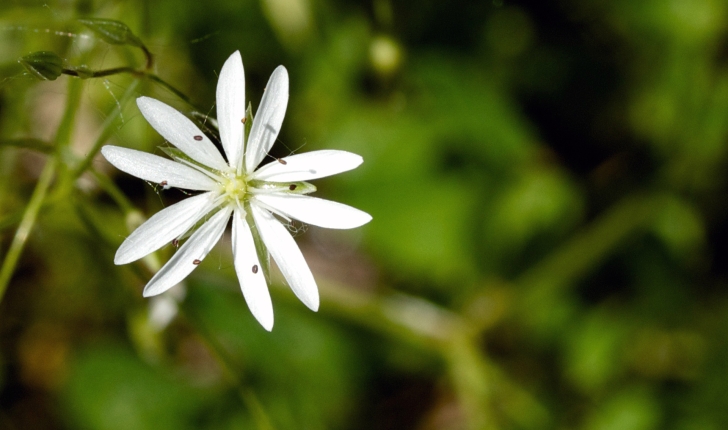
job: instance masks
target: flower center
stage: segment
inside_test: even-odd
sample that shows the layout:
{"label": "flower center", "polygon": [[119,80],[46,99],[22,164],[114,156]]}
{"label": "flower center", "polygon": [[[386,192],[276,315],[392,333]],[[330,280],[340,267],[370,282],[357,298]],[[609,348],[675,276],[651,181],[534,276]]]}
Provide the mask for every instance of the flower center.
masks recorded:
{"label": "flower center", "polygon": [[222,196],[228,204],[237,205],[243,202],[248,191],[248,184],[243,176],[239,176],[234,172],[225,173],[221,178],[221,194]]}

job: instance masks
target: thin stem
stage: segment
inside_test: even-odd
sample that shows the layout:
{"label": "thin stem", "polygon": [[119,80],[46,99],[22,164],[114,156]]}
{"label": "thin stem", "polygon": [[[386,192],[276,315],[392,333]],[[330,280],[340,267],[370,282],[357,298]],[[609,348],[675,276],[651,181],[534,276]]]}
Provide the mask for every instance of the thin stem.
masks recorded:
{"label": "thin stem", "polygon": [[89,170],[100,186],[114,201],[119,207],[125,215],[127,215],[136,210],[133,205],[133,204],[119,188],[105,175],[101,174],[93,168]]}
{"label": "thin stem", "polygon": [[72,131],[75,117],[80,101],[82,87],[79,81],[71,80],[69,84],[69,90],[67,100],[66,109],[59,125],[55,140],[56,148],[55,154],[47,161],[37,183],[6,256],[0,269],[0,303],[3,298],[23,250],[42,207],[58,166],[58,157],[62,150],[68,145]]}
{"label": "thin stem", "polygon": [[16,267],[17,263],[37,218],[39,212],[56,171],[58,162],[56,157],[50,157],[46,163],[16,232],[10,247],[0,270],[0,303],[3,298]]}
{"label": "thin stem", "polygon": [[54,151],[53,145],[47,142],[38,139],[30,138],[21,138],[19,139],[10,139],[0,140],[0,146],[5,146],[14,147],[37,151],[48,154]]}
{"label": "thin stem", "polygon": [[124,73],[128,73],[136,75],[140,75],[144,73],[143,72],[131,67],[118,67],[116,68],[106,69],[97,71],[73,69],[62,69],[62,73],[71,76],[84,78],[95,78],[104,77]]}
{"label": "thin stem", "polygon": [[150,70],[153,68],[153,64],[154,60],[152,54],[144,44],[142,44],[138,47],[140,47],[144,53],[146,60],[145,68],[146,70]]}
{"label": "thin stem", "polygon": [[68,69],[63,69],[62,73],[70,76],[79,77],[83,79],[106,77],[118,74],[130,74],[136,77],[141,78],[148,79],[164,87],[178,97],[191,106],[198,110],[201,110],[182,92],[167,82],[157,75],[146,70],[140,70],[130,67],[119,67],[95,71],[90,70]]}

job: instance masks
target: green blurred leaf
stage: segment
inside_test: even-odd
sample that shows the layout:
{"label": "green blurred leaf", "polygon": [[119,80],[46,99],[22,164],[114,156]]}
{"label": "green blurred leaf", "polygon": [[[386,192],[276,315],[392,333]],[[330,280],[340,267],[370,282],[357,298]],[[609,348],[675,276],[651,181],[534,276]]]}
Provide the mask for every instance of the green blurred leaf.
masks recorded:
{"label": "green blurred leaf", "polygon": [[72,363],[69,381],[64,390],[64,405],[68,413],[68,424],[74,428],[92,428],[100,430],[132,429],[145,430],[178,430],[195,428],[191,423],[191,418],[205,403],[205,392],[172,377],[167,371],[160,368],[152,368],[142,362],[128,350],[117,345],[103,343],[87,347],[77,354]]}
{"label": "green blurred leaf", "polygon": [[623,371],[625,366],[625,357],[624,344],[626,332],[625,328],[626,322],[615,316],[610,315],[607,310],[602,309],[585,315],[582,320],[572,326],[564,341],[566,354],[565,359],[565,367],[566,377],[579,389],[587,394],[597,397],[603,389]]}
{"label": "green blurred leaf", "polygon": [[588,419],[584,428],[588,430],[650,430],[660,428],[661,413],[651,391],[635,387],[631,387],[618,392],[594,410],[592,415]]}
{"label": "green blurred leaf", "polygon": [[243,375],[257,395],[265,411],[277,429],[324,429],[344,423],[357,398],[356,383],[358,378],[357,365],[357,353],[350,340],[340,328],[326,323],[317,315],[302,309],[292,309],[277,301],[275,326],[272,332],[265,331],[251,315],[237,286],[232,293],[219,290],[212,284],[195,284],[190,288],[185,307],[186,311],[193,312],[195,321],[208,329],[233,357],[239,357]]}

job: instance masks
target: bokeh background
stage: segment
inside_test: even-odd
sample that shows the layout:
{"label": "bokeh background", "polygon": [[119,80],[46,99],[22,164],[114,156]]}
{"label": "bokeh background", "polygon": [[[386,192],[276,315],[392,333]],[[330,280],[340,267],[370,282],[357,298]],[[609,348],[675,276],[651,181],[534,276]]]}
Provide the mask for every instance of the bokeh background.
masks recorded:
{"label": "bokeh background", "polygon": [[[171,0],[5,0],[0,5],[0,255],[6,267],[13,238],[25,245],[0,306],[0,429],[586,429],[590,430],[721,429],[728,428],[728,214],[726,170],[728,142],[728,3],[721,0],[495,0],[491,1]],[[226,237],[187,281],[157,300],[142,299],[141,290],[157,266],[173,253],[171,245],[143,262],[114,267],[113,253],[133,226],[186,195],[160,189],[114,169],[98,157],[86,165],[82,160],[100,142],[159,153],[163,141],[141,116],[132,100],[141,95],[156,97],[184,111],[213,115],[217,72],[233,50],[242,51],[248,97],[256,108],[271,70],[284,63],[291,76],[291,100],[273,156],[330,148],[360,153],[366,162],[355,171],[317,181],[318,195],[358,207],[374,215],[372,223],[350,232],[291,225],[319,284],[323,302],[317,314],[306,309],[276,275],[272,289],[276,321],[272,334],[264,331],[250,315],[234,275]],[[144,55],[135,46],[110,44],[76,20],[85,17],[123,20],[154,54],[154,73],[189,96],[190,104],[154,81],[123,74],[87,80],[66,76],[39,82],[17,60],[35,51],[53,51],[71,68],[144,67]],[[45,180],[48,189],[29,235],[15,235],[36,189]],[[43,178],[50,159],[58,166]]]}

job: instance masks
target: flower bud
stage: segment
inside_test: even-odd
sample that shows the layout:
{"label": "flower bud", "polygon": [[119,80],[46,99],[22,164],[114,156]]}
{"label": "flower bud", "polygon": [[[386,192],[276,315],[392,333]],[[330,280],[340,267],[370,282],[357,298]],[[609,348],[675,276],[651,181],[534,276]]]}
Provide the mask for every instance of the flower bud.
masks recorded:
{"label": "flower bud", "polygon": [[36,77],[41,80],[55,80],[60,76],[63,70],[62,64],[62,60],[59,56],[52,52],[46,51],[38,51],[23,57],[18,62]]}
{"label": "flower bud", "polygon": [[137,47],[142,47],[143,45],[141,41],[131,30],[127,25],[122,22],[114,20],[97,18],[85,18],[78,21],[86,26],[107,43],[117,45],[122,45],[126,44]]}

